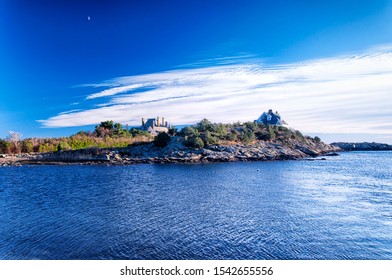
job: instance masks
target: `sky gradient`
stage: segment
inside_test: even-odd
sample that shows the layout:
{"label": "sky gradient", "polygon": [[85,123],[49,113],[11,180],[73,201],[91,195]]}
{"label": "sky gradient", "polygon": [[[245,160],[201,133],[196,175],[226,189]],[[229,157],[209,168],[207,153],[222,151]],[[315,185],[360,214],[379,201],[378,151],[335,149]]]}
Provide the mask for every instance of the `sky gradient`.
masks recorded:
{"label": "sky gradient", "polygon": [[311,135],[319,135],[324,141],[372,141],[392,143],[392,1],[329,1],[323,4],[312,1],[233,1],[22,1],[2,0],[0,6],[0,137],[5,138],[9,130],[21,132],[24,137],[66,136],[81,130],[91,129],[100,122],[109,119],[129,125],[140,125],[140,118],[162,116],[175,125],[192,124],[205,117],[215,122],[253,121],[270,108],[279,111],[289,125]]}

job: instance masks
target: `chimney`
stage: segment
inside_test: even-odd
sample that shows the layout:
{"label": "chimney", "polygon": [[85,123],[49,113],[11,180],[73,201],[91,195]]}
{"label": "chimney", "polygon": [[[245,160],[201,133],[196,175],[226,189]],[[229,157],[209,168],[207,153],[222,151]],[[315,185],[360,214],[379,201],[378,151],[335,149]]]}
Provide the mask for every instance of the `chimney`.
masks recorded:
{"label": "chimney", "polygon": [[162,117],[162,126],[165,126],[165,119],[166,118]]}
{"label": "chimney", "polygon": [[159,128],[160,124],[160,117],[157,117],[157,125]]}
{"label": "chimney", "polygon": [[143,117],[142,119],[142,126],[146,125],[145,124],[145,121]]}

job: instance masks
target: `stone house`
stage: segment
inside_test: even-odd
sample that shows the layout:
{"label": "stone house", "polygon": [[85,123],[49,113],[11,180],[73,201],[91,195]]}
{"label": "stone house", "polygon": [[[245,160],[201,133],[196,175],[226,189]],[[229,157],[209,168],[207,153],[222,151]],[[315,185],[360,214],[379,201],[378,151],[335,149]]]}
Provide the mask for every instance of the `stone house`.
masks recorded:
{"label": "stone house", "polygon": [[171,127],[165,119],[166,118],[162,118],[158,117],[157,118],[153,118],[147,119],[147,121],[146,122],[144,118],[142,118],[142,123],[141,130],[149,132],[152,136],[155,136],[161,132],[165,132],[167,133]]}

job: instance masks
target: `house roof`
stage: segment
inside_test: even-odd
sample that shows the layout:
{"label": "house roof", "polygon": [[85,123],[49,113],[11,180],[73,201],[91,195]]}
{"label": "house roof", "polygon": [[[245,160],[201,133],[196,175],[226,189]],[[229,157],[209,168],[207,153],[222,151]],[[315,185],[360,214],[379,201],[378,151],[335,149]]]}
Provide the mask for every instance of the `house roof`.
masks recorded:
{"label": "house roof", "polygon": [[155,126],[155,119],[153,118],[149,119],[148,119],[145,124],[144,127],[146,127],[146,128]]}
{"label": "house roof", "polygon": [[274,125],[287,125],[287,123],[283,120],[282,120],[280,115],[276,112],[275,114],[271,109],[267,112],[263,112],[260,117],[255,121],[258,123],[260,123]]}

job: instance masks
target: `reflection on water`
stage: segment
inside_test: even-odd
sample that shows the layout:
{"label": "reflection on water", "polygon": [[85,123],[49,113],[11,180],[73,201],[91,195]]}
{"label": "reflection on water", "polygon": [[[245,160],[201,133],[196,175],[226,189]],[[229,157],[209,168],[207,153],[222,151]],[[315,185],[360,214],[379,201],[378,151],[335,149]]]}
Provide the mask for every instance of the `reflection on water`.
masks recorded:
{"label": "reflection on water", "polygon": [[16,168],[0,168],[0,259],[392,259],[392,152],[357,152],[329,158],[325,161],[301,161],[171,165],[99,166],[27,166]]}

